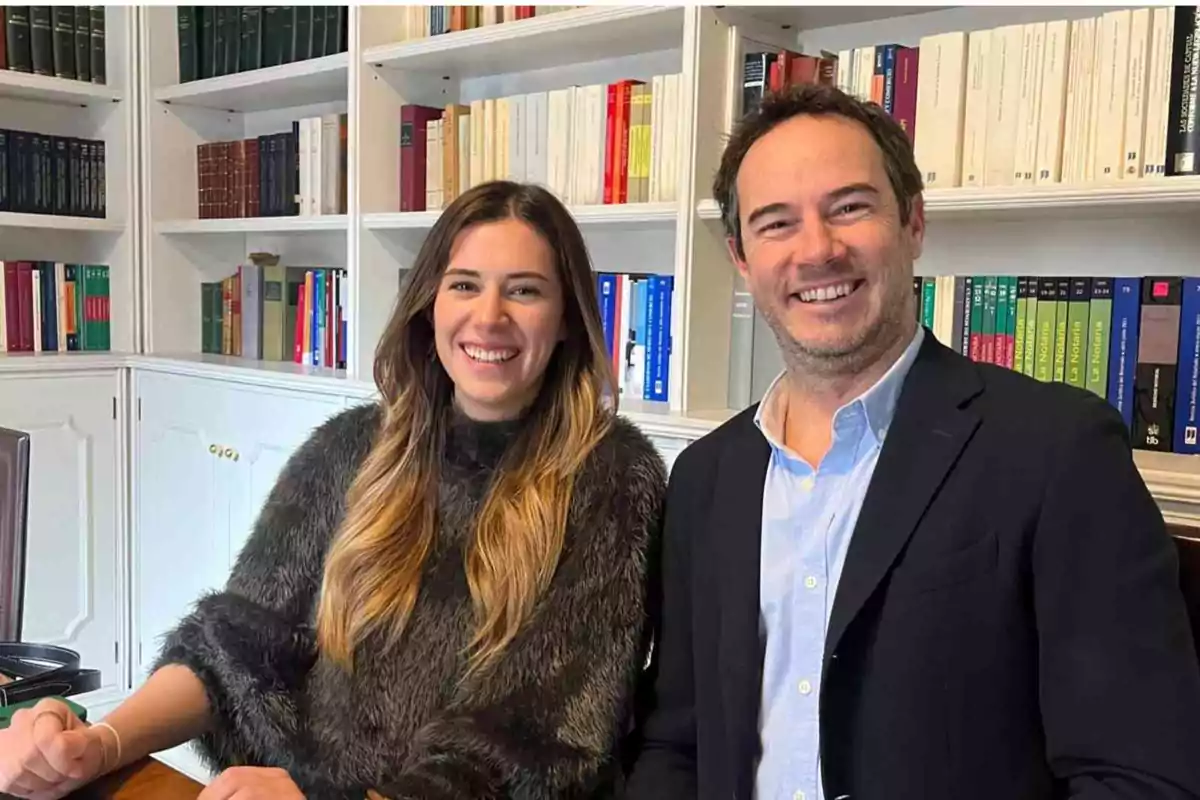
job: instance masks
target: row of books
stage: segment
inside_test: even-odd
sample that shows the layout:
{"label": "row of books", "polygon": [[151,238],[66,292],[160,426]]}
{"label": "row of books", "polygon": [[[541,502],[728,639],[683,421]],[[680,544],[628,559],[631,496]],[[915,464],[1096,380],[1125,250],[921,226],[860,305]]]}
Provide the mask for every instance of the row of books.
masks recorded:
{"label": "row of books", "polygon": [[598,301],[604,334],[621,398],[669,402],[672,315],[674,279],[669,275],[599,272],[597,276]]}
{"label": "row of books", "polygon": [[922,37],[917,46],[887,43],[812,56],[787,52],[748,54],[744,66],[744,102],[752,102],[763,90],[802,81],[814,60],[839,88],[880,105],[903,125],[913,139],[916,158],[928,188],[1020,186],[1138,179],[1200,173],[1196,157],[1200,136],[1188,73],[1197,21],[1196,7],[1146,7],[1108,11],[1096,17],[1009,25],[979,30],[950,32]]}
{"label": "row of books", "polygon": [[1169,276],[1132,277],[951,275],[913,278],[918,318],[941,342],[973,360],[1007,367],[1042,381],[1061,382],[1094,392],[1120,410],[1137,449],[1193,454],[1200,453],[1200,278]]}
{"label": "row of books", "polygon": [[291,131],[247,139],[206,143],[197,146],[197,185],[198,219],[214,219],[279,216],[303,216],[345,214],[347,209],[347,180],[348,116],[332,113],[293,121]]}
{"label": "row of books", "polygon": [[102,218],[106,217],[106,150],[104,141],[49,135],[20,130],[0,129],[0,211]]}
{"label": "row of books", "polygon": [[220,280],[201,283],[201,352],[340,369],[346,367],[348,324],[346,312],[348,292],[347,272],[344,268],[285,266],[272,258],[240,265],[234,273]]}
{"label": "row of books", "polygon": [[442,209],[464,190],[490,180],[505,179],[542,183],[567,204],[588,205],[675,201],[681,169],[682,77],[679,73],[653,76],[647,81],[633,79],[478,100],[444,107],[406,105],[401,108],[400,211]]}
{"label": "row of books", "polygon": [[396,13],[393,37],[396,41],[410,41],[443,34],[532,18],[578,7],[576,6],[410,6],[395,6]]}
{"label": "row of books", "polygon": [[109,267],[105,265],[19,260],[3,260],[0,266],[0,352],[35,352],[108,351],[111,347],[111,318],[109,298]]}
{"label": "row of books", "polygon": [[203,7],[179,6],[176,11],[179,70],[179,82],[183,83],[317,58],[347,51],[348,21],[347,6],[245,7]]}
{"label": "row of books", "polygon": [[23,72],[100,84],[106,84],[105,8],[101,6],[0,6],[0,69]]}

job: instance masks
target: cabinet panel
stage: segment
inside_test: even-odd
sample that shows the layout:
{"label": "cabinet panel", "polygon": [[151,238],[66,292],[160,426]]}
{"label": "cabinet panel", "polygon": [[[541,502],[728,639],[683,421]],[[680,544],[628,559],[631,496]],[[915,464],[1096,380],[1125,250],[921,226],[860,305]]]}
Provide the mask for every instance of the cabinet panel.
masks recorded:
{"label": "cabinet panel", "polygon": [[118,447],[118,423],[115,412],[120,385],[118,374],[21,377],[5,377],[0,395],[0,425],[30,433],[30,478],[23,639],[60,645],[79,651],[85,664],[102,672],[102,688],[94,698],[122,691],[120,654],[124,605],[121,589],[119,495],[123,465]]}

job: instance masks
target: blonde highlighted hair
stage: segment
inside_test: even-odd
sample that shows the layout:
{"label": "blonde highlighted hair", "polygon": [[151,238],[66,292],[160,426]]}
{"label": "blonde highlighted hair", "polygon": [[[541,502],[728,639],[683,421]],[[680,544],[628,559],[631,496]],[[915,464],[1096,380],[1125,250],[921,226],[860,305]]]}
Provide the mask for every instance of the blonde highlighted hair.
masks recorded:
{"label": "blonde highlighted hair", "polygon": [[566,337],[555,349],[529,417],[496,473],[484,499],[463,559],[477,624],[466,652],[468,675],[490,665],[516,635],[554,575],[562,549],[575,476],[585,458],[607,432],[611,417],[605,407],[606,398],[615,398],[613,373],[603,335],[592,268],[582,236],[570,214],[552,194],[537,186],[501,181],[482,184],[463,193],[444,211],[421,247],[409,279],[376,350],[374,373],[385,411],[379,433],[347,494],[347,511],[327,556],[317,617],[318,647],[334,661],[352,670],[355,650],[371,634],[382,634],[389,646],[400,641],[417,599],[423,566],[437,536],[438,477],[453,386],[435,354],[432,307],[456,237],[470,226],[512,218],[527,222],[550,246],[563,290]]}

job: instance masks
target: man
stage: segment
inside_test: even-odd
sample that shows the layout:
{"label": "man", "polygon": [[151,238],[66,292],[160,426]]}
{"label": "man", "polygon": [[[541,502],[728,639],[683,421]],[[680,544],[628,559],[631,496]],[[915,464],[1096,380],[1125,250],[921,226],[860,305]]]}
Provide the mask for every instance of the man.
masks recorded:
{"label": "man", "polygon": [[904,131],[878,108],[825,86],[804,86],[765,102],[741,122],[728,143],[713,189],[725,218],[730,254],[783,351],[786,369],[762,400],[688,448],[675,462],[668,493],[649,704],[626,796],[640,800],[690,798],[721,800],[1009,800],[1200,797],[1200,674],[1164,522],[1133,464],[1124,425],[1115,410],[1096,395],[962,358],[917,325],[911,281],[925,232],[921,178]]}

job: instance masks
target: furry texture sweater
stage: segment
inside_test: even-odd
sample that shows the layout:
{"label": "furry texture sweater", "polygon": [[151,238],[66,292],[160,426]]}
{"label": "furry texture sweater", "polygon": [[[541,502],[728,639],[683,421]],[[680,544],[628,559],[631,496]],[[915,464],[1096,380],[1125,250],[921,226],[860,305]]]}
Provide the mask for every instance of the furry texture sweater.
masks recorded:
{"label": "furry texture sweater", "polygon": [[287,462],[223,591],[203,597],[164,642],[157,664],[182,663],[196,673],[206,688],[214,723],[198,745],[214,770],[243,765],[282,767],[310,799],[363,798],[369,788],[393,800],[590,798],[611,796],[620,779],[619,742],[630,724],[634,689],[648,650],[647,575],[666,484],[664,464],[648,439],[622,418],[587,461],[576,482],[559,569],[534,615],[492,670],[465,686],[458,685],[473,617],[461,554],[496,465],[521,422],[477,423],[453,414],[441,468],[438,539],[425,567],[420,594],[402,643],[389,651],[376,639],[360,648],[352,674],[328,662],[316,651],[313,625],[326,551],[344,513],[346,492],[383,416],[374,404],[345,411],[318,428]]}

